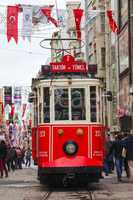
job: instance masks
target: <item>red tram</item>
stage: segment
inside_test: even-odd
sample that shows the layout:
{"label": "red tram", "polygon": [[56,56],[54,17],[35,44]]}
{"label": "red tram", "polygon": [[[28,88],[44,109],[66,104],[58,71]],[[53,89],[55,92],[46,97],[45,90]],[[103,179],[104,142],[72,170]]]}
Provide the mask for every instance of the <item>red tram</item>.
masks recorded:
{"label": "red tram", "polygon": [[32,84],[32,90],[34,94],[34,99],[33,103],[34,107],[34,126],[32,129],[32,155],[38,166],[38,176],[41,182],[46,180],[48,181],[59,180],[60,176],[64,182],[68,179],[76,178],[81,181],[91,182],[99,180],[103,166],[104,153],[105,129],[103,122],[103,108],[104,106],[102,100],[102,88],[100,80],[89,78],[85,74],[82,78],[80,74],[77,76],[54,76],[54,80],[51,76],[41,79],[33,79]]}

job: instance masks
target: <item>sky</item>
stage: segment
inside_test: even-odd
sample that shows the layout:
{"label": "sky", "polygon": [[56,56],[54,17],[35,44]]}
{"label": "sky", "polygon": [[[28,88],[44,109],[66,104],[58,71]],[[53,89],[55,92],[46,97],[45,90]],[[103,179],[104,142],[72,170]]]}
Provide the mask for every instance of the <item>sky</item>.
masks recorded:
{"label": "sky", "polygon": [[[31,44],[27,39],[23,40],[19,34],[19,41],[17,45],[12,39],[8,44],[6,35],[2,30],[1,32],[2,29],[0,27],[0,87],[5,86],[30,86],[31,84],[31,79],[36,76],[37,73],[40,68],[41,65],[45,64],[46,61],[49,55],[50,58],[50,52],[46,50],[41,48],[39,44],[45,34],[45,37],[50,37],[53,31],[54,31],[54,27],[50,26],[47,31],[46,26],[42,36],[38,35],[33,35],[32,39],[31,40]],[[48,6],[50,4],[55,4],[55,0],[4,0],[0,2],[0,6],[3,5],[23,4],[40,5],[46,5],[46,1]],[[65,4],[66,0],[58,0],[57,1],[58,8],[65,8]],[[72,0],[67,0],[67,2],[70,1]]]}

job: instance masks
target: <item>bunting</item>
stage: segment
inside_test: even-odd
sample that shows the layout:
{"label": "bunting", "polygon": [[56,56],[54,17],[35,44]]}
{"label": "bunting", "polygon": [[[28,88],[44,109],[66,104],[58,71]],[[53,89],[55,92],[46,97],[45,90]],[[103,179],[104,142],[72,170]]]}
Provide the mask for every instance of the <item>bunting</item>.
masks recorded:
{"label": "bunting", "polygon": [[18,19],[19,7],[17,6],[8,6],[7,9],[7,36],[8,42],[12,39],[10,38],[15,38],[13,39],[17,42],[15,43],[18,43]]}
{"label": "bunting", "polygon": [[46,16],[48,20],[48,22],[52,22],[56,27],[58,27],[58,23],[56,19],[55,19],[51,16],[52,10],[52,8],[50,7],[45,7],[47,8],[42,8],[41,10],[45,17]]}
{"label": "bunting", "polygon": [[81,38],[81,32],[80,27],[81,21],[83,14],[83,10],[81,9],[73,9],[74,16],[76,25],[77,37],[78,40],[82,39]]}
{"label": "bunting", "polygon": [[7,20],[6,11],[6,7],[0,7],[0,29],[2,30],[3,34],[6,34],[6,28]]}
{"label": "bunting", "polygon": [[42,8],[39,6],[33,6],[33,7],[32,11],[33,9],[32,16],[32,22],[34,26],[38,25],[39,23],[44,24],[48,24],[48,21],[46,15],[45,17],[41,10],[43,7]]}
{"label": "bunting", "polygon": [[23,104],[22,107],[22,119],[24,117],[27,105],[28,104]]}
{"label": "bunting", "polygon": [[116,23],[114,19],[113,18],[112,10],[107,10],[107,15],[110,28],[112,31],[112,32],[117,33],[118,33],[118,28]]}
{"label": "bunting", "polygon": [[32,27],[32,7],[28,6],[23,6],[23,20],[22,31],[22,35],[23,39],[27,38],[30,42],[31,41]]}
{"label": "bunting", "polygon": [[15,106],[16,105],[12,104],[11,112],[10,113],[10,117],[14,118],[13,117],[15,112]]}
{"label": "bunting", "polygon": [[0,124],[2,124],[3,120],[4,113],[4,109],[3,102],[0,102]]}

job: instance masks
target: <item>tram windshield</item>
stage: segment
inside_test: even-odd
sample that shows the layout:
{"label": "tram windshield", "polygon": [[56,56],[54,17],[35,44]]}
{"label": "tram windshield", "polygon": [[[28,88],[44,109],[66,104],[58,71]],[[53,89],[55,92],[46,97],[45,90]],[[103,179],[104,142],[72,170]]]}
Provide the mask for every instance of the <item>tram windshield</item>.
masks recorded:
{"label": "tram windshield", "polygon": [[[86,116],[85,101],[85,89],[83,88],[71,88],[69,93],[69,89],[65,89],[59,88],[61,89],[55,89],[54,94],[54,100],[55,104],[54,108],[55,112],[55,120],[86,120]],[[70,108],[71,106],[71,110]]]}
{"label": "tram windshield", "polygon": [[49,123],[53,121],[73,121],[73,122],[86,120],[89,122],[99,122],[101,119],[100,111],[101,107],[100,101],[98,101],[98,96],[97,92],[98,90],[99,92],[98,87],[91,85],[93,86],[83,87],[72,87],[66,88],[68,87],[61,88],[63,87],[55,87],[52,93],[50,93],[50,88],[48,87],[44,87],[43,90],[43,94],[42,98],[43,104],[42,108],[43,108],[42,112],[40,115],[42,114],[44,123]]}

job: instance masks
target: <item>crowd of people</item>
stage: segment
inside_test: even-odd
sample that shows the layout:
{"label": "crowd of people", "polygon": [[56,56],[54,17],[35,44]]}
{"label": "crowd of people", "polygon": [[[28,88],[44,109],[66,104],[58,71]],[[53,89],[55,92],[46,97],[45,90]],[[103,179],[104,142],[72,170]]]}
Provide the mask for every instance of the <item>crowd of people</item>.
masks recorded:
{"label": "crowd of people", "polygon": [[125,170],[127,178],[128,178],[129,182],[133,182],[133,132],[131,131],[130,133],[126,133],[122,134],[120,133],[114,134],[113,138],[112,135],[108,134],[106,140],[106,154],[104,164],[104,172],[106,176],[107,176],[115,170],[116,170],[116,174],[117,176],[118,182],[122,182],[123,181],[122,179],[123,171]]}
{"label": "crowd of people", "polygon": [[12,170],[13,171],[17,169],[22,169],[22,166],[25,165],[26,167],[30,167],[31,163],[31,150],[29,146],[27,149],[18,147],[10,146],[8,143],[7,145],[5,140],[0,140],[0,178],[7,177],[8,177],[8,173]]}

